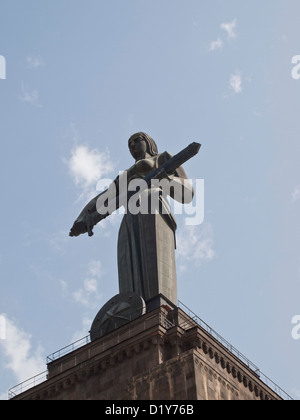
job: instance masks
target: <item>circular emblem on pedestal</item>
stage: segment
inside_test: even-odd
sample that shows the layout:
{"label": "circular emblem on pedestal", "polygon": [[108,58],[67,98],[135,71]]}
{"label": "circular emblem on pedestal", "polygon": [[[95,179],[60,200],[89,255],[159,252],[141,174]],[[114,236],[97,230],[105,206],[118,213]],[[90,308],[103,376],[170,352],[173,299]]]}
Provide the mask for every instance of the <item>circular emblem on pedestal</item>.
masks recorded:
{"label": "circular emblem on pedestal", "polygon": [[135,293],[131,292],[127,293],[118,294],[106,303],[98,313],[92,324],[90,333],[91,341],[93,341],[124,325],[145,314],[146,310],[146,306],[142,297]]}

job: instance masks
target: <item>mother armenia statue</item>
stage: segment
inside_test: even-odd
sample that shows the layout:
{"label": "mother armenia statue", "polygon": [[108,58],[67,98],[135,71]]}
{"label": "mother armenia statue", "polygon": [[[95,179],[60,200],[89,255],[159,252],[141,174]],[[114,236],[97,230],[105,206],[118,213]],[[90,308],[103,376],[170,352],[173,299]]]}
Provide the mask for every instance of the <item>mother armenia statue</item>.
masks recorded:
{"label": "mother armenia statue", "polygon": [[[192,201],[194,192],[191,184],[184,169],[179,162],[188,160],[191,156],[187,156],[186,149],[182,152],[185,158],[170,165],[175,159],[169,152],[160,153],[154,140],[146,133],[140,132],[131,136],[128,142],[129,150],[135,162],[128,170],[118,176],[108,190],[112,189],[115,193],[117,200],[116,207],[125,206],[125,214],[119,231],[118,242],[118,269],[120,294],[133,292],[141,296],[146,302],[160,294],[176,305],[177,301],[177,285],[175,259],[175,253],[176,243],[175,239],[176,223],[169,204],[168,195],[182,203],[188,203]],[[87,232],[92,236],[91,227],[112,213],[108,211],[99,211],[99,201],[103,193],[96,197],[84,208],[71,229],[70,236],[77,236]],[[126,177],[126,190],[133,181],[149,180],[155,172],[155,182],[147,182],[145,190],[140,189],[136,202],[138,211],[129,206],[129,199],[132,195],[128,195],[126,200],[121,201],[121,184],[124,184],[124,173]],[[157,197],[155,209],[150,205],[153,201],[153,197]],[[193,155],[199,152],[200,144],[194,143],[196,150]],[[140,211],[146,207],[147,211]]]}

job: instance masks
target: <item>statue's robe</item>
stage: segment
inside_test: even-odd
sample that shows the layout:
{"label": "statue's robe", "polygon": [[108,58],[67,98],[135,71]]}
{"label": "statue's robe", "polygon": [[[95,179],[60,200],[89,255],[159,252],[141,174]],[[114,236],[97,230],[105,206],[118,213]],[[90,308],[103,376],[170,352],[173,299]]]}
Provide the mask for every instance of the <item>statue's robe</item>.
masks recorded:
{"label": "statue's robe", "polygon": [[[167,197],[156,188],[151,187],[141,194],[140,200],[148,200],[148,214],[132,214],[128,211],[124,216],[119,232],[118,243],[118,262],[119,284],[120,293],[133,291],[143,297],[146,302],[159,294],[163,295],[173,303],[177,305],[177,282],[175,258],[175,252],[176,244],[175,240],[176,222],[172,213]],[[139,178],[144,176],[161,165],[172,156],[167,152],[138,162],[127,171],[128,182],[135,178]],[[179,167],[171,178],[176,181],[183,182],[188,178],[183,168]],[[150,210],[151,194],[157,194],[159,204],[156,214],[152,214]],[[184,202],[184,190],[181,186],[182,194],[174,196],[177,201]],[[185,181],[185,186],[189,185],[190,201],[192,188],[189,182]]]}

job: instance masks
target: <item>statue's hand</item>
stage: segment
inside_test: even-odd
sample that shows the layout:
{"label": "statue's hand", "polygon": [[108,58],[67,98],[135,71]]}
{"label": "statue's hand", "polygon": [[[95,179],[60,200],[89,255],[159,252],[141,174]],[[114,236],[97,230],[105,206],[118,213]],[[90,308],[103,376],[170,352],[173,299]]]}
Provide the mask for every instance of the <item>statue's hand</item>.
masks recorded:
{"label": "statue's hand", "polygon": [[87,227],[85,221],[75,221],[74,225],[73,226],[70,231],[69,236],[74,237],[76,237],[87,232]]}

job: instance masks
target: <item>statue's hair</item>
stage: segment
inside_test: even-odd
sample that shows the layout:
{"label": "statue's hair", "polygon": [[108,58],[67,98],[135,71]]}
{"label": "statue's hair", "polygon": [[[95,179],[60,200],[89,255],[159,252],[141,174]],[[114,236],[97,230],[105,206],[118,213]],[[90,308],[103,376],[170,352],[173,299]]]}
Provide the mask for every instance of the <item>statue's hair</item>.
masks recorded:
{"label": "statue's hair", "polygon": [[131,141],[135,139],[136,137],[140,137],[144,140],[145,140],[148,146],[148,151],[151,156],[154,156],[158,154],[158,149],[156,144],[154,140],[147,134],[142,132],[139,132],[134,134],[129,138],[128,145],[129,145]]}

